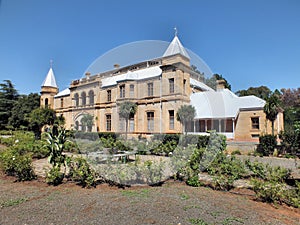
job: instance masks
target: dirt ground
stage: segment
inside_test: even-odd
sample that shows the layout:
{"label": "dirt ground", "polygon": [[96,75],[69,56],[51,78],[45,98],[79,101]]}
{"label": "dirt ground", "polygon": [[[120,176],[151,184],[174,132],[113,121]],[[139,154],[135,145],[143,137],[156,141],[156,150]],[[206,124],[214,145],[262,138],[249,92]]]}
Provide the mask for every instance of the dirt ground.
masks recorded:
{"label": "dirt ground", "polygon": [[121,189],[103,184],[91,189],[84,189],[72,183],[65,183],[56,187],[46,185],[43,178],[35,181],[16,183],[13,178],[0,175],[0,225],[13,224],[132,224],[228,224],[300,224],[300,210],[284,206],[276,206],[254,200],[253,191],[236,189],[229,192],[221,192],[202,187],[194,188],[177,181],[169,181],[159,187],[134,187]]}

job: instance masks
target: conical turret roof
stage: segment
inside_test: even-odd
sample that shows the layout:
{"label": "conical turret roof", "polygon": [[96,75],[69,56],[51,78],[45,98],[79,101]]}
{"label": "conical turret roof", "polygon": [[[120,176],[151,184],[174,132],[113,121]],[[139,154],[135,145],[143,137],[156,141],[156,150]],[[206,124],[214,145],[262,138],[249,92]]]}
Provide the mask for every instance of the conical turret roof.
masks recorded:
{"label": "conical turret roof", "polygon": [[57,88],[57,86],[55,78],[52,67],[51,66],[46,77],[43,83],[42,82],[42,87],[53,87]]}
{"label": "conical turret roof", "polygon": [[190,59],[190,57],[189,55],[181,43],[178,37],[177,36],[176,34],[174,38],[163,55],[163,57],[169,56],[177,54],[180,54]]}

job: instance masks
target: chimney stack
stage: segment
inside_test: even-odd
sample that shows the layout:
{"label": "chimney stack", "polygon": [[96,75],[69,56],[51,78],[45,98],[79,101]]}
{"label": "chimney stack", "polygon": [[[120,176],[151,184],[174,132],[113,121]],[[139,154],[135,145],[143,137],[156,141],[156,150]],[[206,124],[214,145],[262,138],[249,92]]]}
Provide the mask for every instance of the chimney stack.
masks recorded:
{"label": "chimney stack", "polygon": [[226,84],[225,80],[221,79],[223,80],[217,80],[217,86],[216,87],[217,91],[220,91],[225,89],[225,84]]}
{"label": "chimney stack", "polygon": [[90,72],[86,72],[85,75],[87,80],[89,80],[91,73]]}

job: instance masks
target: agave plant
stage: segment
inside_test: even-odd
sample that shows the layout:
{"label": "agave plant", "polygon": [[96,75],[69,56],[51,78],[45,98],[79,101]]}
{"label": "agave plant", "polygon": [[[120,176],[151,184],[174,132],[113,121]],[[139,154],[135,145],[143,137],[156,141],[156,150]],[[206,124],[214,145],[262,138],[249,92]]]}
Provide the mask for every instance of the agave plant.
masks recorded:
{"label": "agave plant", "polygon": [[64,149],[64,144],[68,141],[67,138],[65,129],[61,128],[60,129],[54,128],[52,128],[52,130],[50,132],[46,133],[47,137],[47,143],[49,143],[45,146],[47,147],[49,151],[49,155],[48,160],[50,164],[54,167],[56,167],[60,168],[61,164],[64,164],[65,162],[65,155],[62,154]]}

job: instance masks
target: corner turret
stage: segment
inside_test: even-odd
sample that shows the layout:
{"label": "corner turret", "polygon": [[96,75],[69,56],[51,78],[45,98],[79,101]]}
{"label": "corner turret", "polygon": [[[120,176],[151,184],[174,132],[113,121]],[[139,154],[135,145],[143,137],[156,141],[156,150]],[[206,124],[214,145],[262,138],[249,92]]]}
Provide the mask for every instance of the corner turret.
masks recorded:
{"label": "corner turret", "polygon": [[40,103],[41,107],[48,107],[52,109],[54,108],[54,96],[58,93],[58,89],[53,71],[52,66],[53,65],[51,65],[46,77],[44,81],[41,86],[41,94]]}

